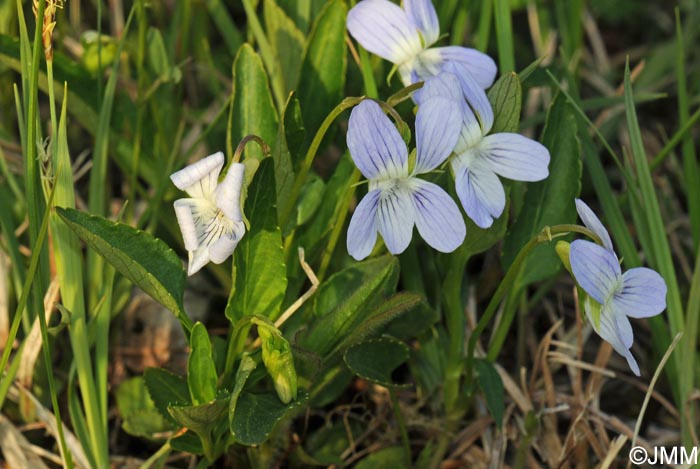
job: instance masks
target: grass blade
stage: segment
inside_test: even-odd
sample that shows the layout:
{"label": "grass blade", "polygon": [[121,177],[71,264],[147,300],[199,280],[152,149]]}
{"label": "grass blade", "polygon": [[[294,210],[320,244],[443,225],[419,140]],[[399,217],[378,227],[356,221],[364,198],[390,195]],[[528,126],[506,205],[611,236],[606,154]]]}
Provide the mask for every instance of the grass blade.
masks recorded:
{"label": "grass blade", "polygon": [[512,27],[510,0],[494,0],[495,10],[495,23],[499,62],[499,72],[502,74],[506,72],[515,71],[515,62]]}
{"label": "grass blade", "polygon": [[[670,326],[670,331],[672,336],[683,330],[683,313],[680,294],[672,256],[665,229],[666,225],[662,217],[645,150],[634,104],[633,90],[631,84],[629,62],[625,69],[625,106],[633,160],[637,173],[637,180],[639,191],[641,195],[641,204],[638,208],[645,215],[647,222],[646,226],[637,226],[637,231],[646,231],[650,239],[651,251],[646,253],[649,257],[650,264],[657,269],[665,280],[668,288],[667,301],[667,314]],[[674,358],[676,369],[681,370],[683,366],[680,353],[675,353]],[[684,379],[682,372],[680,376],[682,387]],[[681,389],[681,396],[687,395]],[[681,399],[685,397],[676,396]]]}
{"label": "grass blade", "polygon": [[[689,212],[694,251],[697,255],[700,241],[700,170],[694,145],[693,136],[689,134],[684,139],[682,145],[683,169],[686,196]],[[686,72],[685,61],[686,57],[679,9],[677,6],[675,10],[676,26],[676,71],[678,100],[679,122],[681,126],[687,124],[690,118],[690,105],[686,80]]]}

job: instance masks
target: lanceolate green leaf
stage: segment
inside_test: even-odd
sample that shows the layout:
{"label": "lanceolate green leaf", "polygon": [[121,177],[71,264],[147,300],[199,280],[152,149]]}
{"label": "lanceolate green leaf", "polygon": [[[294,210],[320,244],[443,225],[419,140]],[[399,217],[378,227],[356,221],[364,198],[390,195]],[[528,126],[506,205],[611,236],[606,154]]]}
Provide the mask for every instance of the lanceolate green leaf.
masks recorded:
{"label": "lanceolate green leaf", "polygon": [[245,214],[252,215],[250,229],[238,246],[234,254],[235,285],[226,308],[226,315],[234,325],[245,315],[261,315],[274,321],[278,317],[287,285],[286,271],[281,233],[277,220],[275,174],[273,158],[267,158],[262,161],[248,192],[245,204]]}
{"label": "lanceolate green leaf", "polygon": [[[249,44],[244,44],[239,50],[233,65],[233,114],[232,139],[234,146],[244,137],[251,134],[257,135],[270,145],[274,142],[278,127],[278,120],[268,82],[268,78],[260,58]],[[251,157],[260,159],[263,155],[258,145],[248,145],[245,151],[246,158]]]}
{"label": "lanceolate green leaf", "polygon": [[185,314],[182,302],[186,276],[180,259],[165,243],[149,234],[124,224],[113,222],[104,218],[87,214],[76,210],[56,207],[57,213],[77,235],[93,249],[106,259],[114,268],[167,308],[176,314],[188,331],[192,326],[191,320]]}
{"label": "lanceolate green leaf", "polygon": [[385,256],[356,264],[332,276],[322,286],[317,295],[314,307],[316,318],[299,344],[304,348],[326,359],[336,346],[346,339],[366,320],[375,307],[395,290],[398,278],[398,262],[393,256]]}
{"label": "lanceolate green leaf", "polygon": [[302,107],[303,120],[312,136],[320,126],[325,117],[341,101],[345,80],[347,61],[346,57],[345,32],[345,20],[347,13],[347,7],[344,1],[332,0],[324,8],[317,19],[311,34],[302,66],[298,89],[298,94]]}
{"label": "lanceolate green leaf", "polygon": [[300,160],[302,157],[299,150],[305,134],[303,123],[301,119],[301,113],[299,102],[294,93],[290,93],[281,118],[275,143],[272,149],[272,154],[275,164],[275,179],[277,191],[277,203],[278,209],[282,206],[284,201],[288,199],[291,193],[294,183],[295,175],[293,170],[294,162]]}
{"label": "lanceolate green leaf", "polygon": [[244,355],[241,359],[235,378],[234,388],[231,395],[229,405],[229,425],[232,433],[234,432],[233,427],[233,420],[238,399],[247,381],[251,374],[257,366],[256,362],[249,355]]}
{"label": "lanceolate green leaf", "polygon": [[201,322],[197,322],[192,329],[190,339],[191,352],[188,361],[188,374],[187,378],[190,394],[192,401],[195,405],[208,403],[215,399],[217,391],[217,375],[212,353],[211,343],[206,328]]}
{"label": "lanceolate green leaf", "polygon": [[520,80],[516,72],[510,72],[502,76],[489,90],[487,94],[494,111],[494,122],[491,133],[508,132],[517,132],[519,124],[522,105],[522,90]]}
{"label": "lanceolate green leaf", "polygon": [[294,89],[297,83],[305,44],[304,34],[298,29],[293,20],[288,17],[282,8],[277,5],[274,0],[264,0],[264,20],[266,32],[281,74],[285,94]]}
{"label": "lanceolate green leaf", "polygon": [[[542,142],[550,151],[549,177],[543,181],[528,184],[522,211],[505,239],[503,259],[505,265],[509,266],[520,250],[531,238],[545,227],[565,223],[573,223],[577,219],[574,199],[579,195],[581,174],[580,147],[575,116],[571,107],[561,94],[555,99],[549,112]],[[553,245],[543,244],[533,250],[521,271],[520,286],[549,278],[559,271],[561,264],[556,255]]]}

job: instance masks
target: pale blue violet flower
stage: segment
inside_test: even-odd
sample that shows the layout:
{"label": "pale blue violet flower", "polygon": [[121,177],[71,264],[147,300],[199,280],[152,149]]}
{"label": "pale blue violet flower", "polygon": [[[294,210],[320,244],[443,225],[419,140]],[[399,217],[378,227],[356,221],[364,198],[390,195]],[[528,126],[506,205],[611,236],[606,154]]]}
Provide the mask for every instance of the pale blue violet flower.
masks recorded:
{"label": "pale blue violet flower", "polygon": [[602,239],[604,247],[586,240],[574,240],[570,247],[569,259],[574,278],[588,296],[585,301],[584,308],[586,314],[598,335],[611,344],[615,351],[626,358],[629,366],[636,376],[640,375],[639,367],[630,350],[634,340],[632,328],[628,317],[645,318],[660,314],[666,307],[666,299],[667,287],[662,277],[656,271],[646,268],[634,268],[622,273],[619,260],[612,248],[612,243],[607,231],[600,221],[585,203],[577,199],[576,204],[579,215],[587,227]]}
{"label": "pale blue violet flower", "polygon": [[440,73],[446,63],[454,62],[461,63],[482,89],[486,89],[493,84],[497,69],[494,61],[489,56],[474,49],[456,46],[438,47],[430,48],[440,37],[438,17],[431,0],[403,0],[403,8],[387,0],[362,0],[348,12],[347,27],[351,35],[367,50],[395,64],[405,87]]}
{"label": "pale blue violet flower", "polygon": [[376,102],[367,99],[354,108],[351,114],[347,135],[347,143],[353,160],[360,171],[369,181],[368,193],[357,206],[350,222],[347,237],[347,248],[351,256],[357,260],[363,259],[370,254],[376,242],[377,232],[381,233],[388,250],[393,254],[399,254],[406,249],[411,240],[414,226],[429,245],[442,252],[451,252],[463,243],[466,233],[464,221],[457,205],[442,188],[415,175],[426,173],[438,167],[450,154],[458,138],[460,125],[459,109],[455,103],[443,98],[427,99],[418,109],[416,120],[416,154],[415,167],[409,172],[408,149],[397,129]]}
{"label": "pale blue violet flower", "polygon": [[190,197],[176,200],[174,204],[176,216],[183,236],[185,247],[189,254],[188,275],[194,274],[210,261],[218,264],[223,262],[230,256],[245,233],[240,204],[240,196],[244,173],[244,164],[232,163],[222,182],[218,184],[218,178],[224,164],[224,154],[219,152],[205,158],[174,173],[170,177],[175,186],[179,189],[187,192]]}
{"label": "pale blue violet flower", "polygon": [[449,64],[446,71],[433,78],[427,80],[422,90],[422,100],[437,96],[446,97],[462,104],[461,133],[454,151],[455,155],[450,161],[455,178],[456,191],[465,211],[478,227],[487,228],[501,215],[505,207],[506,199],[504,188],[498,176],[520,181],[538,181],[547,178],[550,155],[546,147],[535,141],[515,133],[502,132],[489,135],[494,121],[493,110],[484,91],[462,69],[461,64]]}

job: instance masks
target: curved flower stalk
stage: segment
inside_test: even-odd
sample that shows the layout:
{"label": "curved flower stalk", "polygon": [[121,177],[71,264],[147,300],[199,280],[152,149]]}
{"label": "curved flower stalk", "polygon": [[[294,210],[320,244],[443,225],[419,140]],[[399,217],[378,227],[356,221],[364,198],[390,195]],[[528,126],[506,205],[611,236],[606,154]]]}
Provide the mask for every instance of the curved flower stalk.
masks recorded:
{"label": "curved flower stalk", "polygon": [[662,277],[656,271],[646,268],[632,268],[622,274],[619,261],[614,251],[609,234],[592,210],[583,201],[576,199],[577,210],[585,225],[601,239],[603,246],[584,240],[574,240],[570,247],[569,259],[572,272],[577,282],[588,296],[584,301],[584,310],[597,334],[612,345],[616,352],[625,357],[631,370],[639,377],[639,367],[630,350],[634,339],[629,317],[642,318],[658,315],[666,308],[666,297],[667,287]]}
{"label": "curved flower stalk", "polygon": [[347,15],[347,27],[350,33],[364,48],[396,65],[404,86],[408,86],[438,74],[447,63],[454,62],[462,64],[482,89],[486,89],[492,85],[496,75],[497,68],[494,61],[487,55],[474,49],[457,46],[438,47],[430,48],[440,37],[438,17],[431,0],[403,0],[403,9],[388,0],[362,0]]}
{"label": "curved flower stalk", "polygon": [[546,147],[535,141],[515,133],[497,133],[489,135],[494,121],[493,111],[485,93],[462,69],[460,64],[449,64],[446,71],[428,80],[422,90],[422,99],[441,96],[461,103],[461,133],[454,150],[455,155],[450,161],[455,178],[455,184],[458,196],[467,215],[481,228],[489,228],[502,213],[505,207],[506,199],[504,188],[498,176],[520,181],[538,181],[547,178],[550,155]]}
{"label": "curved flower stalk", "polygon": [[244,165],[240,163],[232,163],[223,181],[219,185],[218,178],[224,163],[224,156],[222,152],[218,152],[174,173],[170,177],[175,186],[179,189],[187,192],[190,197],[176,200],[174,206],[177,219],[189,257],[188,272],[190,276],[197,272],[210,261],[219,264],[223,262],[230,256],[245,233],[245,229],[240,206],[240,196],[244,173]]}
{"label": "curved flower stalk", "polygon": [[433,170],[445,161],[456,143],[459,133],[459,110],[456,104],[444,98],[427,99],[419,108],[416,119],[416,140],[417,144],[415,166],[409,173],[408,150],[397,129],[375,101],[365,100],[354,108],[351,114],[347,136],[348,147],[354,162],[360,171],[369,181],[369,191],[356,208],[349,225],[347,237],[347,247],[351,256],[357,260],[362,260],[370,254],[375,244],[378,231],[381,235],[388,249],[394,255],[404,251],[410,242],[414,225],[429,245],[442,252],[451,252],[463,242],[467,230],[458,207],[445,191],[437,185],[415,177]]}

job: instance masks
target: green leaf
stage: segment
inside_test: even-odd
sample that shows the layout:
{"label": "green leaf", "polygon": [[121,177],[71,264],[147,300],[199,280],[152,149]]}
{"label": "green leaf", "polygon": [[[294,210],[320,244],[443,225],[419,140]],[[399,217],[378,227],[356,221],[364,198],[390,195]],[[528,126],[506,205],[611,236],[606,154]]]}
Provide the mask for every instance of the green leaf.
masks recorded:
{"label": "green leaf", "polygon": [[[503,261],[506,266],[510,265],[522,247],[545,227],[559,224],[574,223],[576,219],[576,212],[574,200],[579,194],[581,183],[581,170],[580,149],[575,114],[563,95],[557,95],[549,111],[542,139],[542,143],[550,150],[549,177],[543,181],[528,184],[522,210],[505,239],[503,254]],[[519,287],[533,282],[545,280],[557,274],[561,266],[553,245],[541,244],[535,248],[524,263],[519,280]]]}
{"label": "green leaf", "polygon": [[168,411],[175,420],[181,425],[195,432],[201,438],[210,437],[211,432],[219,423],[221,418],[225,415],[229,405],[229,396],[224,396],[205,404],[184,406],[176,405],[172,405],[168,406]]}
{"label": "green leaf", "polygon": [[312,0],[278,0],[279,6],[284,9],[289,16],[293,19],[300,30],[304,33],[308,31],[312,10]]}
{"label": "green leaf", "polygon": [[234,254],[235,283],[226,308],[226,315],[234,325],[245,315],[258,315],[274,320],[279,316],[287,285],[286,272],[281,234],[277,221],[276,196],[274,164],[272,158],[267,158],[262,161],[248,192],[245,204],[245,211],[251,218],[250,230],[241,241]]}
{"label": "green leaf", "polygon": [[[311,220],[297,232],[298,246],[303,246],[306,251],[307,260],[311,262],[326,245],[326,237],[336,222],[335,215],[341,205],[345,202],[344,198],[350,189],[350,182],[355,166],[347,151],[339,162],[325,187],[323,195],[323,202]],[[299,270],[298,263],[289,266]]]}
{"label": "green leaf", "polygon": [[300,148],[304,138],[305,132],[301,116],[301,112],[298,100],[292,92],[287,101],[280,123],[275,144],[272,148],[272,154],[275,164],[275,178],[277,190],[277,205],[278,209],[284,205],[284,201],[289,199],[294,184],[295,176],[293,168],[295,166],[294,161],[300,160]]}
{"label": "green leaf", "polygon": [[191,350],[188,361],[188,372],[187,381],[192,403],[196,405],[203,404],[213,401],[216,397],[217,391],[217,376],[216,369],[212,354],[212,348],[208,333],[205,327],[201,322],[197,322],[192,329],[190,339],[190,344]]}
{"label": "green leaf", "polygon": [[104,218],[87,214],[76,210],[57,207],[56,211],[66,224],[86,243],[109,262],[115,269],[164,306],[176,314],[186,328],[191,329],[191,320],[186,316],[182,302],[186,276],[181,260],[165,243],[149,234],[124,224],[113,222]]}
{"label": "green leaf", "polygon": [[153,439],[153,434],[175,429],[170,422],[170,418],[166,419],[156,407],[146,390],[145,382],[143,377],[134,377],[122,382],[117,388],[115,395],[117,407],[122,418],[122,428],[131,435]]}
{"label": "green leaf", "polygon": [[312,322],[310,328],[302,335],[300,345],[324,358],[340,343],[352,333],[365,320],[368,313],[395,290],[398,279],[398,262],[394,256],[383,256],[356,264],[333,275],[320,287],[315,299],[314,308],[316,319]]}
{"label": "green leaf", "polygon": [[[249,44],[245,44],[240,48],[233,65],[233,108],[232,141],[237,143],[244,137],[251,134],[257,135],[270,145],[275,141],[278,127],[278,120],[269,86],[268,79],[262,61]],[[262,158],[262,152],[258,145],[248,145],[245,151],[246,158]]]}
{"label": "green leaf", "polygon": [[383,331],[388,324],[409,313],[422,305],[425,306],[423,299],[420,295],[408,292],[400,292],[392,296],[375,307],[363,308],[358,314],[356,325],[343,336],[334,350],[333,354],[342,352],[353,345],[376,335]]}
{"label": "green leaf", "polygon": [[344,1],[333,0],[328,2],[318,17],[312,30],[302,66],[298,89],[299,100],[302,104],[302,113],[304,122],[309,130],[315,133],[326,116],[339,103],[343,96],[347,63],[345,37],[345,20],[347,13],[347,7]]}
{"label": "green leaf", "polygon": [[500,376],[492,363],[483,359],[476,359],[474,363],[477,376],[478,383],[485,397],[487,407],[496,424],[499,429],[502,427],[503,417],[505,407],[504,402],[505,398],[504,387]]}
{"label": "green leaf", "polygon": [[149,395],[153,401],[156,407],[163,416],[175,422],[168,410],[168,406],[173,405],[189,405],[191,403],[188,385],[186,379],[165,369],[159,368],[146,368],[144,375],[144,382]]}
{"label": "green leaf", "polygon": [[311,173],[308,179],[302,188],[296,210],[296,226],[304,225],[314,214],[322,203],[325,186],[324,180],[314,173]]}
{"label": "green leaf", "polygon": [[511,132],[517,132],[519,126],[522,104],[522,89],[518,74],[514,72],[503,74],[489,90],[487,94],[494,111],[494,123],[490,133]]}
{"label": "green leaf", "polygon": [[149,64],[156,76],[160,78],[167,79],[170,71],[170,63],[169,63],[164,41],[160,32],[157,28],[150,27],[148,31],[147,40],[148,55],[149,59]]}
{"label": "green leaf", "polygon": [[409,357],[409,347],[402,342],[388,337],[382,337],[361,342],[350,347],[345,351],[344,360],[347,365],[354,373],[362,378],[387,387],[409,386],[407,384],[395,383],[391,375],[396,369],[407,361]]}
{"label": "green leaf", "polygon": [[256,362],[250,356],[244,355],[241,360],[239,367],[236,373],[234,387],[229,404],[229,424],[232,434],[233,432],[233,418],[238,399],[247,381],[251,374],[257,366]]}
{"label": "green leaf", "polygon": [[264,20],[266,32],[281,74],[285,93],[288,93],[296,87],[301,66],[301,59],[303,55],[305,43],[305,36],[296,26],[293,20],[288,17],[284,11],[272,0],[264,0]]}
{"label": "green leaf", "polygon": [[231,424],[231,431],[237,442],[246,445],[255,445],[263,443],[273,429],[276,423],[286,416],[303,407],[308,397],[306,393],[300,390],[298,400],[293,401],[286,405],[281,403],[275,392],[259,393],[244,392],[239,396]]}
{"label": "green leaf", "polygon": [[[417,305],[404,312],[399,316],[389,321],[383,333],[401,340],[406,340],[417,337],[440,320],[440,316],[436,310],[428,305],[424,302],[420,301]],[[407,293],[402,293],[401,296]]]}

